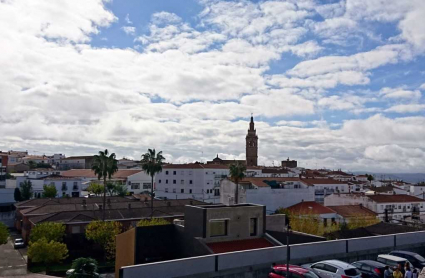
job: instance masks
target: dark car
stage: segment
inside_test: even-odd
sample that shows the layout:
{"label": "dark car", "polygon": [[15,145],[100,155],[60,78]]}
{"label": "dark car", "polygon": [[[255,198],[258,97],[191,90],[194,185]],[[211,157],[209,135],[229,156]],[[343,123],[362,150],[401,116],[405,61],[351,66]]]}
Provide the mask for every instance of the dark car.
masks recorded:
{"label": "dark car", "polygon": [[374,261],[370,260],[364,260],[360,261],[357,261],[351,264],[357,268],[362,274],[362,278],[382,278],[384,277],[385,265],[379,262]]}
{"label": "dark car", "polygon": [[[299,266],[293,265],[289,265],[290,278],[320,278],[315,273]],[[276,265],[272,267],[272,270],[268,277],[271,278],[286,278],[287,274],[287,269],[286,265]]]}
{"label": "dark car", "polygon": [[418,254],[413,252],[397,250],[389,253],[391,255],[404,258],[408,260],[415,268],[419,268],[421,271],[425,266],[425,258]]}

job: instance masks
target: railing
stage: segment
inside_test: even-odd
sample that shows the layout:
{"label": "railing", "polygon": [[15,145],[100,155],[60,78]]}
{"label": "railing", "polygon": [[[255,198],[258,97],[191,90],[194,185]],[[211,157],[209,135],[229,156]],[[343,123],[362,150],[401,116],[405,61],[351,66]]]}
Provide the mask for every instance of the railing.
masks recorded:
{"label": "railing", "polygon": [[[287,252],[286,246],[277,246],[268,248],[211,255],[146,264],[129,266],[121,268],[121,278],[146,277],[154,278],[167,277],[183,277],[191,275],[197,277],[207,273],[213,274],[219,278],[221,270],[229,274],[229,270],[233,269],[233,274],[240,274],[245,272],[244,267],[264,267],[268,268],[271,263],[285,261]],[[425,231],[417,232],[360,238],[343,240],[336,240],[302,244],[290,245],[289,259],[293,262],[311,262],[315,260],[320,260],[324,258],[347,258],[354,255],[353,260],[357,260],[362,251],[367,257],[374,253],[384,252],[388,252],[389,250],[408,246],[408,248],[425,246]],[[213,277],[213,275],[208,275],[208,277]]]}

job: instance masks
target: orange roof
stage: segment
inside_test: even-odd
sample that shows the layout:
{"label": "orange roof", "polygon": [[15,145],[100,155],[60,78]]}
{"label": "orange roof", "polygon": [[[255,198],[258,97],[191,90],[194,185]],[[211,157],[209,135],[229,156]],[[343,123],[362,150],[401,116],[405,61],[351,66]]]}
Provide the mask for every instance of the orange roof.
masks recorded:
{"label": "orange roof", "polygon": [[368,195],[367,197],[374,201],[378,203],[395,203],[414,202],[425,202],[425,200],[412,196],[408,195],[404,195],[400,194],[401,195]]}
{"label": "orange roof", "polygon": [[[61,173],[63,174],[60,175],[67,177],[76,177],[93,178],[97,178],[97,176],[92,169],[73,169],[73,170],[69,170]],[[111,177],[114,179],[125,179],[129,176],[136,174],[143,171],[144,170],[138,169],[139,170],[127,169],[120,169]]]}
{"label": "orange roof", "polygon": [[368,216],[376,216],[376,213],[361,205],[342,205],[340,206],[329,206],[328,208],[332,209],[333,210],[337,213],[345,218],[354,217],[361,215]]}
{"label": "orange roof", "polygon": [[303,182],[305,180],[302,180],[297,177],[246,177],[239,183],[251,183],[259,187],[269,187],[271,186],[264,182],[265,181],[275,181],[279,182],[292,181],[299,181]]}
{"label": "orange roof", "polygon": [[337,180],[331,179],[302,179],[303,182],[306,183],[313,185],[316,184],[339,184],[344,185],[342,184],[347,184],[347,182],[342,182]]}
{"label": "orange roof", "polygon": [[333,210],[320,204],[313,201],[307,201],[305,202],[301,202],[297,204],[287,208],[289,211],[295,214],[316,214],[316,215],[320,214],[335,213]]}
{"label": "orange roof", "polygon": [[239,251],[264,248],[271,247],[275,246],[264,238],[254,238],[256,239],[251,239],[231,241],[221,242],[207,243],[207,245],[215,254]]}
{"label": "orange roof", "polygon": [[[214,164],[191,163],[190,163],[186,163],[188,164],[167,164],[163,165],[163,169],[229,169],[230,165]],[[264,167],[254,166],[248,166],[246,170],[261,169]]]}

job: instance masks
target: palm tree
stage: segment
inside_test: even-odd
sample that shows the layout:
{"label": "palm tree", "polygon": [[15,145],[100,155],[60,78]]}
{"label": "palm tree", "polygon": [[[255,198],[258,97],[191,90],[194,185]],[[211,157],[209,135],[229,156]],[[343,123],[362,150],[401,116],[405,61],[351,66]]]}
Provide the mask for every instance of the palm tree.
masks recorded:
{"label": "palm tree", "polygon": [[163,162],[165,159],[162,155],[162,151],[158,151],[157,155],[155,149],[148,149],[148,152],[142,155],[142,168],[147,174],[151,176],[152,181],[151,186],[151,218],[153,215],[153,207],[154,191],[153,186],[154,188],[154,178],[155,174],[161,172],[162,168]]}
{"label": "palm tree", "polygon": [[110,180],[113,174],[118,171],[117,161],[115,153],[110,154],[106,148],[105,151],[99,151],[99,155],[95,155],[93,164],[92,169],[97,176],[99,180],[103,177],[103,184],[104,188],[103,189],[104,193],[103,204],[103,213],[102,220],[105,221],[106,201],[106,196],[107,184],[106,179],[108,178]]}
{"label": "palm tree", "polygon": [[239,162],[238,162],[234,164],[231,164],[229,168],[230,172],[230,175],[231,179],[235,182],[236,186],[235,195],[235,204],[238,204],[239,198],[239,183],[245,176],[246,166],[243,164]]}

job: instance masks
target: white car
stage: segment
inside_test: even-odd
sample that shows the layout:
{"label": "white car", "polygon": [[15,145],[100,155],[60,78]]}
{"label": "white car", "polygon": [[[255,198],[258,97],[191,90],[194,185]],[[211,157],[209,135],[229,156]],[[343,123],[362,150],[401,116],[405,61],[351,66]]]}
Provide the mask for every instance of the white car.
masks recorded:
{"label": "white car", "polygon": [[15,238],[14,245],[14,249],[23,248],[25,247],[25,243],[23,239],[21,238],[17,238],[16,240]]}
{"label": "white car", "polygon": [[354,266],[345,262],[337,260],[328,260],[322,261],[316,263],[304,265],[302,267],[306,268],[312,271],[316,274],[321,278],[361,278],[361,272]]}

